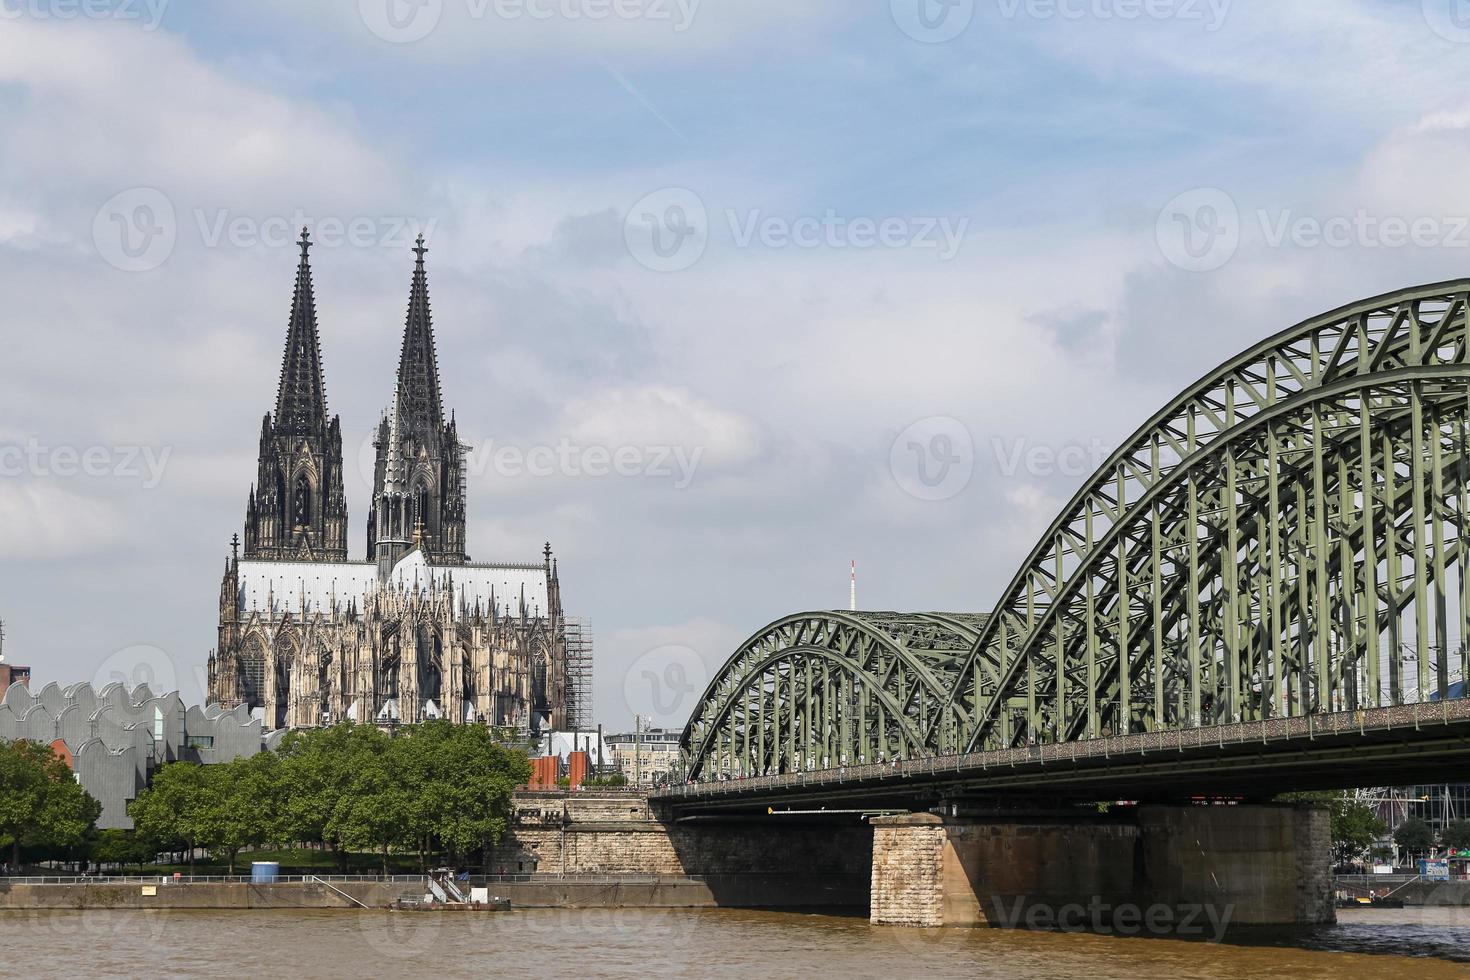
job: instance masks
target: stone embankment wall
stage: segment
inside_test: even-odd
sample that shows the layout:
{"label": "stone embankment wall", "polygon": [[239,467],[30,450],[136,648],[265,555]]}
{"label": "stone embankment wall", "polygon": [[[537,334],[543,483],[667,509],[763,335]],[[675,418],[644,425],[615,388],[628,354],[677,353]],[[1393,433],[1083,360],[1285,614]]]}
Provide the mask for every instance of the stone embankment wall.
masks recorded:
{"label": "stone embankment wall", "polygon": [[507,874],[640,874],[718,876],[822,876],[851,878],[866,903],[866,883],[871,874],[872,830],[854,817],[819,823],[803,822],[801,818],[765,817],[666,824],[653,819],[644,797],[630,794],[528,793],[515,797],[513,826],[494,852],[490,871]]}

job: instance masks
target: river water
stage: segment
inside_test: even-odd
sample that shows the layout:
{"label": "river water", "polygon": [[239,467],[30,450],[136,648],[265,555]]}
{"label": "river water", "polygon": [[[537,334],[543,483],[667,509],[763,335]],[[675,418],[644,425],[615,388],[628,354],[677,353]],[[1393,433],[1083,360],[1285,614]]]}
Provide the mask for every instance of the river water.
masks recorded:
{"label": "river water", "polygon": [[1338,926],[1296,936],[1228,936],[1226,944],[989,929],[928,931],[874,927],[858,917],[734,911],[531,910],[497,914],[294,911],[217,912],[163,911],[0,912],[0,976],[189,977],[483,977],[513,975],[541,978],[741,977],[827,976],[847,980],[860,977],[1075,978],[1082,980],[1188,980],[1192,978],[1325,978],[1355,980],[1470,976],[1470,910],[1345,910]]}

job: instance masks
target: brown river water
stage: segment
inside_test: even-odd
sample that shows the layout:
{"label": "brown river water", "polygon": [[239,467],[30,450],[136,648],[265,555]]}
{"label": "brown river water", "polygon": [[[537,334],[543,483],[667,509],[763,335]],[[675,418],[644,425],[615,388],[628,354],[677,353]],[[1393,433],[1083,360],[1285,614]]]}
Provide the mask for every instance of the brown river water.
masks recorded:
{"label": "brown river water", "polygon": [[294,911],[220,912],[162,911],[0,912],[0,977],[349,977],[442,978],[515,975],[538,978],[771,977],[1078,978],[1082,980],[1321,978],[1357,980],[1470,976],[1470,909],[1346,910],[1337,926],[1297,935],[1228,935],[1226,944],[989,929],[929,931],[873,927],[861,917],[735,911],[589,910],[531,910],[497,914]]}

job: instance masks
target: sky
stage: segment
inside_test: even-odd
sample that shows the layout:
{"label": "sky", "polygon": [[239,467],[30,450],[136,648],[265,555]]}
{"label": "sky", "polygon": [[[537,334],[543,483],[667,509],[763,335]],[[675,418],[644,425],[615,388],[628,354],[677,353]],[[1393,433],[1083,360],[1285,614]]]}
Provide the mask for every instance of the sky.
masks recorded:
{"label": "sky", "polygon": [[1470,4],[1460,0],[418,0],[0,0],[0,609],[8,661],[32,665],[37,683],[142,679],[201,699],[230,537],[241,531],[262,417],[274,404],[301,226],[310,228],[329,408],[343,418],[353,556],[364,553],[372,427],[390,402],[417,233],[425,233],[443,392],[471,449],[469,550],[476,561],[537,561],[547,540],[559,558],[565,606],[596,633],[596,721],[680,726],[709,678],[748,636],[791,612],[847,608],[852,560],[863,610],[988,611],[1058,511],[1116,445],[1219,361],[1305,318],[1384,291],[1470,275]]}

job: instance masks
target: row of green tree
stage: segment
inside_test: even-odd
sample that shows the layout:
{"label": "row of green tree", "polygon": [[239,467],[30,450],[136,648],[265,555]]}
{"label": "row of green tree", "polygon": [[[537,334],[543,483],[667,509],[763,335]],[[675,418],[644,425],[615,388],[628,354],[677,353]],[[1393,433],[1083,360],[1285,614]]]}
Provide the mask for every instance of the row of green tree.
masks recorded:
{"label": "row of green tree", "polygon": [[[1375,806],[1350,792],[1329,793],[1293,793],[1281,797],[1282,801],[1324,803],[1330,807],[1334,857],[1338,864],[1346,864],[1369,858],[1386,861],[1394,857],[1394,851],[1381,842],[1388,839],[1388,824],[1379,817]],[[1450,822],[1438,837],[1428,822],[1418,817],[1409,817],[1394,829],[1391,840],[1410,857],[1425,856],[1438,847],[1450,851],[1470,851],[1470,820],[1462,819]]]}
{"label": "row of green tree", "polygon": [[1460,819],[1449,822],[1437,838],[1431,825],[1420,817],[1409,817],[1396,828],[1393,835],[1394,842],[1412,856],[1423,856],[1437,847],[1453,852],[1470,851],[1470,820]]}
{"label": "row of green tree", "polygon": [[349,853],[378,852],[386,873],[390,854],[415,853],[424,868],[433,860],[455,865],[488,865],[490,851],[507,829],[513,789],[529,780],[530,766],[524,753],[500,745],[486,727],[455,725],[440,720],[406,728],[391,736],[371,726],[349,724],[287,734],[277,753],[263,753],[222,765],[171,764],[160,769],[130,808],[141,848],[189,852],[206,849],[233,869],[240,851],[269,844],[314,844],[329,848],[345,872]]}

